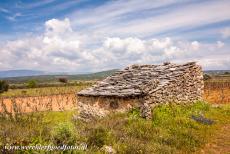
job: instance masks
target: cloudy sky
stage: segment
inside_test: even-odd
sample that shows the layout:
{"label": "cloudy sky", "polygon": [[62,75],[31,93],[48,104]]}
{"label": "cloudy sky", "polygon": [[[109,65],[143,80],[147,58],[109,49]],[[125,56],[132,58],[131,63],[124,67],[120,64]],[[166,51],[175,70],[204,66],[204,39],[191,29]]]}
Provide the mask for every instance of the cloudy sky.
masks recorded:
{"label": "cloudy sky", "polygon": [[29,69],[59,72],[63,71],[86,72],[91,72],[124,67],[131,64],[158,64],[167,61],[178,63],[190,61],[196,61],[203,66],[204,69],[230,69],[230,0],[36,0],[0,0],[0,70],[23,69]]}

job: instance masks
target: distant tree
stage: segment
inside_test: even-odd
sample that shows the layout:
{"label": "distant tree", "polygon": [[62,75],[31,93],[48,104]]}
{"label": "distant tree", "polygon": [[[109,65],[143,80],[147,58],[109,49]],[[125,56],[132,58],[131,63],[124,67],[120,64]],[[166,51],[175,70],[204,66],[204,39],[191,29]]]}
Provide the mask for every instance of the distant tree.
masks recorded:
{"label": "distant tree", "polygon": [[206,74],[205,73],[203,77],[204,81],[210,80],[212,77],[210,75]]}
{"label": "distant tree", "polygon": [[2,93],[6,91],[8,91],[9,87],[9,85],[6,81],[2,80],[0,80],[0,93]]}
{"label": "distant tree", "polygon": [[27,83],[27,87],[29,88],[33,88],[37,87],[37,81],[35,80],[29,80]]}
{"label": "distant tree", "polygon": [[58,77],[58,81],[64,83],[68,83],[68,79],[63,77],[59,78]]}
{"label": "distant tree", "polygon": [[225,75],[229,75],[230,73],[230,72],[224,72]]}

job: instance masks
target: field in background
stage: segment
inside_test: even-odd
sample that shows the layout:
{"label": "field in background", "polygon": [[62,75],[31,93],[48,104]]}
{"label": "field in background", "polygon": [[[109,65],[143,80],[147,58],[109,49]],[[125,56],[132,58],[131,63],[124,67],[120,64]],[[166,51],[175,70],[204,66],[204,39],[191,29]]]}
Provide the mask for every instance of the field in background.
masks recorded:
{"label": "field in background", "polygon": [[9,89],[7,92],[0,94],[0,98],[16,97],[20,97],[37,96],[42,96],[55,95],[59,94],[63,95],[68,94],[74,94],[79,91],[93,84],[87,82],[87,83],[83,83],[80,85],[57,87],[46,87],[36,88],[18,89]]}
{"label": "field in background", "polygon": [[[66,85],[61,85],[53,87],[46,87],[34,88],[14,89],[9,89],[9,91],[4,93],[0,94],[0,98],[8,98],[19,97],[38,96],[56,95],[75,94],[79,91],[88,87],[95,83],[96,82],[92,82],[86,81],[88,82],[81,82],[80,84],[70,85],[72,84]],[[207,81],[205,82],[204,95],[204,100],[208,102],[218,104],[222,104],[229,103],[230,101],[230,80],[210,80],[212,81]]]}
{"label": "field in background", "polygon": [[209,72],[209,79],[205,81],[204,94],[203,99],[210,103],[217,104],[223,104],[230,103],[230,73],[228,72],[223,72],[220,74],[219,74],[215,72]]}
{"label": "field in background", "polygon": [[[5,115],[14,116],[15,114],[22,113],[34,112],[43,111],[59,111],[68,110],[77,106],[77,100],[76,93],[81,90],[91,86],[95,82],[91,82],[82,82],[79,84],[73,86],[69,84],[53,87],[30,88],[24,89],[11,89],[7,92],[0,95],[0,112]],[[205,89],[203,98],[207,102],[213,104],[228,104],[230,101],[230,82],[226,81],[206,81],[204,90]]]}
{"label": "field in background", "polygon": [[209,82],[205,82],[204,95],[204,99],[209,102],[211,103],[220,104],[225,104],[230,102],[230,81],[207,81]]}
{"label": "field in background", "polygon": [[[6,80],[10,83],[10,87],[9,91],[2,94],[0,94],[0,98],[11,97],[16,97],[37,96],[58,95],[73,94],[93,84],[97,81],[102,79],[112,74],[118,70],[111,70],[95,73],[90,74],[72,75],[68,75],[64,78],[68,79],[68,83],[62,83],[58,82],[58,76],[53,75],[45,76],[23,77],[19,77],[7,78]],[[230,102],[230,74],[223,71],[221,73],[217,71],[207,71],[204,73],[208,73],[210,77],[205,83],[204,96],[204,100],[205,100],[211,103],[226,103]],[[37,81],[37,88],[27,88],[27,81],[33,80]]]}
{"label": "field in background", "polygon": [[65,84],[63,83],[58,83],[60,84],[56,87],[45,87],[21,89],[10,89],[6,92],[0,94],[0,115],[5,115],[9,117],[15,117],[15,115],[23,113],[33,112],[46,111],[60,111],[71,110],[77,107],[77,102],[76,93],[81,90],[93,84],[95,82],[91,82],[87,81],[88,82],[78,82],[73,85],[69,83]]}

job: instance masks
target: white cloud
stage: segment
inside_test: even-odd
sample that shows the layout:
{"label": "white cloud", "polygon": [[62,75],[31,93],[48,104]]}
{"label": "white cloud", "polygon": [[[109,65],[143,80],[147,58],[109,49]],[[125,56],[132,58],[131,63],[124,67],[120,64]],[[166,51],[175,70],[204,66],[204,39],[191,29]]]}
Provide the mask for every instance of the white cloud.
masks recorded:
{"label": "white cloud", "polygon": [[4,8],[0,8],[0,12],[6,13],[10,13],[10,11],[9,10]]}
{"label": "white cloud", "polygon": [[19,12],[18,12],[16,13],[11,16],[7,16],[6,18],[11,21],[16,21],[16,17],[17,18],[21,16],[23,15]]}
{"label": "white cloud", "polygon": [[36,36],[35,35],[23,37],[12,41],[0,42],[1,47],[0,51],[1,55],[0,60],[1,62],[0,69],[22,69],[20,68],[29,69],[38,69],[50,71],[69,71],[84,72],[105,70],[106,69],[121,68],[134,63],[151,64],[157,64],[166,61],[176,62],[197,61],[205,67],[205,69],[218,67],[223,68],[229,67],[227,64],[226,57],[229,56],[229,45],[228,45],[221,41],[210,43],[206,43],[196,40],[192,41],[180,40],[167,37],[163,38],[152,38],[146,39],[135,37],[108,37],[106,38],[96,37],[92,39],[98,38],[97,43],[91,42],[91,35],[82,34],[73,30],[71,26],[70,20],[67,18],[62,20],[52,19],[45,23],[44,33]]}
{"label": "white cloud", "polygon": [[45,22],[46,32],[48,34],[61,34],[65,33],[72,32],[72,30],[69,19],[67,18],[63,19],[65,20],[52,19]]}
{"label": "white cloud", "polygon": [[161,39],[153,39],[152,42],[152,47],[160,49],[163,49],[168,47],[173,44],[172,40],[168,37],[164,39],[159,40]]}
{"label": "white cloud", "polygon": [[224,70],[229,70],[230,59],[225,57],[230,57],[230,54],[226,55],[210,55],[196,60],[200,63],[198,64],[202,65],[205,68],[211,70],[219,70],[220,68]]}
{"label": "white cloud", "polygon": [[22,3],[22,2],[17,3],[17,7],[19,8],[28,9],[35,9],[37,7],[41,7],[50,3],[54,2],[56,0],[48,0],[44,1],[40,1],[33,3],[28,3],[30,4],[26,3]]}
{"label": "white cloud", "polygon": [[[185,28],[187,27],[192,28],[197,27],[202,25],[206,25],[212,23],[218,22],[230,19],[229,9],[230,1],[226,2],[229,4],[223,3],[220,1],[212,1],[214,2],[207,3],[205,7],[204,6],[205,4],[200,5],[199,3],[197,4],[193,4],[176,10],[170,11],[166,14],[159,15],[159,16],[140,19],[134,20],[127,23],[125,23],[121,25],[122,27],[117,28],[113,27],[111,28],[115,28],[117,33],[131,33],[141,35],[147,35],[149,32],[154,33],[162,32],[175,29],[178,28]],[[196,12],[193,11],[196,10]]]}
{"label": "white cloud", "polygon": [[221,34],[223,38],[230,38],[230,27],[226,27],[228,28],[223,28],[225,29],[221,30]]}
{"label": "white cloud", "polygon": [[225,44],[221,41],[217,41],[217,47],[220,48],[224,47]]}
{"label": "white cloud", "polygon": [[193,50],[198,50],[200,46],[200,45],[198,41],[193,41],[191,44]]}
{"label": "white cloud", "polygon": [[[110,36],[111,37],[115,36],[124,37],[134,36],[137,37],[147,37],[167,32],[174,32],[183,29],[187,30],[201,26],[205,26],[211,24],[225,21],[230,19],[229,9],[230,1],[205,1],[201,2],[193,3],[186,1],[151,1],[147,0],[141,1],[137,0],[129,1],[118,1],[110,1],[104,5],[94,8],[83,9],[76,12],[70,15],[70,19],[73,21],[73,25],[77,27],[80,26],[83,33],[92,34],[98,34],[106,37]],[[175,5],[175,4],[179,6],[182,5],[176,9],[170,6]],[[188,5],[184,4],[188,3]]]}
{"label": "white cloud", "polygon": [[[108,38],[104,41],[104,45],[99,51],[94,54],[99,55],[104,55],[108,61],[101,61],[102,65],[107,65],[107,63],[111,63],[116,67],[118,61],[120,66],[124,66],[135,63],[140,63],[144,64],[147,63],[152,64],[157,63],[161,63],[165,61],[180,62],[180,63],[188,61],[198,61],[200,64],[207,56],[215,56],[218,60],[213,59],[209,60],[209,63],[204,65],[206,69],[215,66],[212,62],[216,64],[218,62],[222,65],[217,65],[222,67],[224,67],[223,62],[218,58],[224,54],[227,54],[227,50],[223,48],[225,43],[218,41],[220,42],[215,42],[211,44],[203,43],[197,41],[193,41],[189,42],[189,41],[174,40],[170,38],[156,39],[147,39],[143,40],[138,38],[126,38],[120,39],[122,38]],[[129,46],[133,46],[134,48],[140,50],[130,50]],[[218,53],[217,51],[218,48]]]}
{"label": "white cloud", "polygon": [[75,19],[77,18],[79,20],[73,20],[73,24],[76,25],[94,25],[99,23],[100,24],[104,21],[108,21],[119,19],[128,14],[134,13],[139,11],[143,11],[151,9],[157,9],[155,8],[165,7],[172,4],[179,3],[181,3],[179,1],[171,0],[164,1],[158,0],[153,1],[145,0],[132,0],[128,1],[118,0],[116,1],[110,1],[101,6],[99,6],[95,8],[89,8],[78,10],[73,13],[70,14],[71,18]]}
{"label": "white cloud", "polygon": [[138,54],[144,51],[145,49],[144,42],[145,44],[145,42],[137,38],[131,38],[132,37],[123,39],[117,38],[108,38],[104,41],[103,45],[105,48],[106,49],[113,51],[116,53],[124,54],[122,53],[125,51],[127,51],[129,53],[136,53]]}
{"label": "white cloud", "polygon": [[76,33],[72,31],[69,19],[60,20],[56,19],[51,19],[45,23],[45,31],[43,34],[36,36],[33,35],[11,41],[6,41],[6,43],[2,45],[2,49],[0,49],[1,56],[0,60],[5,65],[0,67],[7,69],[20,68],[28,68],[48,70],[52,70],[54,69],[58,71],[57,68],[60,68],[60,70],[74,70],[77,63],[79,59],[83,60],[86,59],[81,48],[81,42],[78,37]]}

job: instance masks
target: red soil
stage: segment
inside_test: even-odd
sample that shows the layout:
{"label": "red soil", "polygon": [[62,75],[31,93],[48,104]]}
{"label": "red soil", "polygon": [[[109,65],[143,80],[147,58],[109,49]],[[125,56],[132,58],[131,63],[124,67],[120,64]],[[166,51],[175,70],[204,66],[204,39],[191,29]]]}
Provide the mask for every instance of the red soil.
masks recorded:
{"label": "red soil", "polygon": [[0,99],[0,113],[13,113],[11,114],[18,113],[26,113],[40,111],[57,111],[70,110],[76,108],[77,104],[77,99],[75,95],[76,94],[67,94],[63,95],[54,95],[46,96],[28,97],[24,97],[8,98]]}

